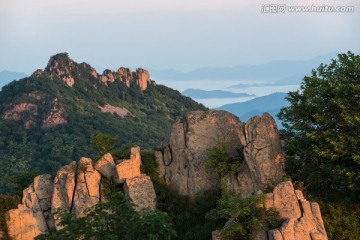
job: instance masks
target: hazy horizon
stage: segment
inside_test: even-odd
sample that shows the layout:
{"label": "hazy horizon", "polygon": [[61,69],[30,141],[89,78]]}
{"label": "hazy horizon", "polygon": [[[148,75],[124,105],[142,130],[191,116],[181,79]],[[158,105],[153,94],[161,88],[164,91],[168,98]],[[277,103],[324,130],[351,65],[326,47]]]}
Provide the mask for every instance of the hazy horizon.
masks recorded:
{"label": "hazy horizon", "polygon": [[[241,2],[233,0],[216,1],[212,0],[192,2],[188,0],[178,1],[153,0],[120,1],[110,0],[101,1],[91,0],[85,1],[55,0],[51,1],[41,0],[26,1],[22,0],[14,0],[10,2],[1,1],[0,6],[0,70],[18,71],[29,74],[39,68],[44,68],[50,56],[60,52],[68,52],[71,58],[78,62],[85,61],[95,67],[115,69],[121,66],[134,68],[139,66],[150,69],[173,69],[188,71],[202,67],[229,67],[239,65],[248,65],[261,64],[274,60],[305,60],[335,52],[360,51],[360,31],[357,25],[360,20],[360,3],[356,1],[323,0],[287,1],[286,5],[312,5],[355,6],[354,13],[261,13],[263,1],[251,1]],[[276,2],[277,5],[285,2]]]}

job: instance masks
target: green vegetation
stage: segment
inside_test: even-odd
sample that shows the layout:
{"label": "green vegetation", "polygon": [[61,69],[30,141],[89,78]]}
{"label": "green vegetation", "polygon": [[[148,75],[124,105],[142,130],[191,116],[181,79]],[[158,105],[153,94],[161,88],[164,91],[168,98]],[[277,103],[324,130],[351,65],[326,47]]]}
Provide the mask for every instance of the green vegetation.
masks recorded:
{"label": "green vegetation", "polygon": [[139,213],[135,211],[129,199],[121,192],[117,192],[110,197],[109,202],[105,203],[98,203],[93,210],[89,210],[87,216],[81,218],[77,218],[72,214],[65,212],[61,212],[61,221],[60,223],[64,228],[58,231],[52,233],[40,235],[36,239],[40,240],[43,239],[49,240],[64,239],[115,239],[142,240],[146,240],[150,239],[155,240],[168,240],[173,239],[176,235],[166,213],[158,211],[143,211]]}
{"label": "green vegetation", "polygon": [[[53,58],[59,63],[58,67],[62,69],[70,69],[70,74],[74,77],[75,83],[72,87],[67,86],[65,82],[59,79],[51,79],[46,69],[43,75],[25,78],[11,83],[3,87],[0,93],[0,116],[17,104],[24,103],[29,103],[37,105],[37,115],[26,111],[20,114],[20,119],[16,121],[0,119],[0,193],[19,193],[23,190],[13,181],[12,176],[31,175],[32,172],[53,174],[61,167],[85,156],[97,159],[99,154],[109,150],[111,146],[115,144],[114,148],[130,143],[146,148],[159,147],[168,136],[172,125],[176,118],[192,110],[205,110],[206,108],[187,97],[182,96],[179,92],[161,85],[154,86],[150,84],[147,90],[143,91],[132,80],[130,88],[122,82],[116,81],[105,86],[97,79],[91,75],[92,68],[86,63],[78,64],[69,59],[67,54],[58,54]],[[43,120],[54,106],[55,97],[59,106],[64,108],[63,116],[68,123],[49,128],[41,127]],[[126,109],[132,113],[123,119],[115,114],[101,112],[99,107],[107,104]],[[103,144],[101,136],[111,135],[115,137],[112,141]],[[23,125],[31,120],[35,125],[26,129]],[[31,182],[31,178],[20,182],[26,186]],[[90,137],[94,135],[93,144],[97,145],[94,151]],[[120,139],[118,144],[114,143],[116,138]]]}
{"label": "green vegetation", "polygon": [[305,77],[299,91],[289,93],[287,98],[291,105],[282,109],[279,116],[284,122],[285,129],[282,134],[287,163],[287,171],[294,180],[304,182],[306,189],[313,194],[322,196],[327,199],[356,201],[360,200],[360,107],[360,56],[349,52],[348,54],[340,54],[338,59],[334,60],[328,65],[321,65],[318,69],[313,71],[310,77]]}
{"label": "green vegetation", "polygon": [[329,239],[344,240],[356,240],[360,239],[360,204],[355,204],[343,203],[335,202],[337,203],[326,202],[322,200],[318,200],[321,207],[321,211],[323,219],[327,233]]}
{"label": "green vegetation", "polygon": [[236,174],[239,170],[240,165],[243,160],[244,160],[244,156],[242,150],[243,149],[238,149],[238,156],[233,158],[228,156],[228,148],[226,143],[224,139],[219,139],[215,144],[208,152],[208,158],[206,162],[206,167],[214,169],[215,172],[221,175],[228,174]]}
{"label": "green vegetation", "polygon": [[283,138],[287,172],[294,180],[303,186],[307,194],[311,195],[310,199],[316,198],[320,203],[325,225],[330,239],[360,239],[359,231],[360,221],[359,215],[360,203],[360,94],[360,56],[349,52],[345,54],[341,54],[328,65],[321,64],[317,69],[313,71],[311,76],[305,76],[299,91],[289,93],[287,99],[291,105],[281,110],[279,117],[286,129],[280,133]]}
{"label": "green vegetation", "polygon": [[114,148],[115,145],[119,143],[119,138],[113,136],[108,134],[107,134],[98,133],[91,136],[91,142],[93,149],[97,151],[101,154],[104,154]]}
{"label": "green vegetation", "polygon": [[266,229],[270,227],[270,229],[279,227],[282,221],[278,212],[274,209],[266,209],[263,207],[264,197],[263,195],[249,198],[243,198],[239,195],[228,193],[224,193],[221,198],[217,202],[217,207],[209,212],[207,215],[208,218],[222,219],[227,221],[224,227],[218,232],[221,239],[228,240],[246,240],[251,239],[254,233],[262,228]]}

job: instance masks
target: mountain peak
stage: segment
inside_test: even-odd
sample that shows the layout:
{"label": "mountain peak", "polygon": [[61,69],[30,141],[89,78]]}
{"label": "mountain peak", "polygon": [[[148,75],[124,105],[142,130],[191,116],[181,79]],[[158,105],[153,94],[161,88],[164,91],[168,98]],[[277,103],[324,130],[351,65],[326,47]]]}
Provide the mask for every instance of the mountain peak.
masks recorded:
{"label": "mountain peak", "polygon": [[45,72],[50,73],[51,73],[52,70],[60,67],[63,68],[70,68],[76,65],[78,65],[69,57],[68,53],[58,53],[58,54],[51,56],[45,69]]}
{"label": "mountain peak", "polygon": [[157,86],[156,85],[155,81],[151,80],[149,72],[145,69],[139,68],[133,73],[129,68],[120,67],[116,72],[107,69],[101,74],[97,73],[95,69],[86,63],[81,63],[79,64],[71,59],[68,53],[64,52],[51,56],[46,67],[44,71],[40,70],[36,70],[32,75],[34,77],[40,76],[44,74],[48,74],[51,79],[59,79],[64,81],[69,87],[73,87],[73,86],[78,78],[88,79],[92,77],[99,80],[100,83],[108,87],[108,83],[112,83],[116,81],[123,82],[129,88],[132,81],[133,82],[140,87],[141,91],[146,90],[149,85]]}
{"label": "mountain peak", "polygon": [[76,69],[78,64],[73,61],[74,60],[70,59],[68,53],[61,53],[51,56],[45,69],[44,72],[50,74],[51,78],[55,78],[62,79],[67,85],[71,87],[74,85],[75,81],[73,77],[71,76],[71,72],[75,67]]}

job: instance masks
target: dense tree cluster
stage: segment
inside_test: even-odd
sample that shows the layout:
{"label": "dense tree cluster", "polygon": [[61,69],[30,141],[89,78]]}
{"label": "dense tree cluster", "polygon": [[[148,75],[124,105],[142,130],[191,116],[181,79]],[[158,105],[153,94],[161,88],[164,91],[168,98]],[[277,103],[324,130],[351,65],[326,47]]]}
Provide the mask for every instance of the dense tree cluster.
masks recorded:
{"label": "dense tree cluster", "polygon": [[312,71],[311,76],[304,77],[300,90],[289,93],[287,99],[291,106],[282,109],[279,115],[285,127],[281,134],[284,140],[284,146],[287,172],[298,185],[303,187],[305,191],[320,203],[326,229],[330,239],[360,239],[360,121],[360,56],[350,52],[346,54],[341,54],[328,65],[321,64],[317,69]]}
{"label": "dense tree cluster", "polygon": [[305,77],[299,91],[289,93],[287,99],[291,105],[281,110],[279,116],[284,122],[285,129],[282,134],[285,141],[284,146],[287,163],[287,171],[295,180],[304,182],[306,188],[313,193],[332,199],[346,198],[351,201],[360,201],[360,195],[360,68],[360,56],[349,52],[348,54],[340,54],[338,59],[334,60],[328,65],[322,65],[309,76]]}

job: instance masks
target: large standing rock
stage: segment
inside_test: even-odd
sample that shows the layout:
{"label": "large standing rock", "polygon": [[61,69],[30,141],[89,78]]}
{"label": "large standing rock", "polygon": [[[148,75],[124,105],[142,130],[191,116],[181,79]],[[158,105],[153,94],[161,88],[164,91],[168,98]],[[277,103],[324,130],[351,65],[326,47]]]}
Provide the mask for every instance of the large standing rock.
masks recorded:
{"label": "large standing rock", "polygon": [[13,209],[8,211],[6,216],[6,220],[8,228],[8,233],[11,238],[15,240],[29,240],[33,239],[40,234],[44,233],[44,232],[48,231],[44,218],[41,212],[35,212],[31,209],[21,204],[19,204],[17,209]]}
{"label": "large standing rock", "polygon": [[36,195],[39,200],[40,206],[42,211],[46,211],[50,209],[51,207],[51,200],[53,193],[53,188],[54,186],[53,181],[51,175],[47,174],[43,175],[40,175],[34,178],[34,188]]}
{"label": "large standing rock", "polygon": [[236,148],[242,148],[245,143],[245,139],[243,133],[243,124],[238,118],[231,114],[223,111],[195,111],[189,113],[184,117],[178,120],[174,123],[170,137],[168,146],[166,146],[162,154],[156,153],[157,160],[160,166],[164,170],[163,174],[165,181],[169,184],[181,194],[193,197],[201,191],[215,188],[219,182],[219,176],[213,171],[205,167],[205,162],[207,158],[207,151],[214,146],[219,139],[223,139],[229,146],[229,155],[236,156]]}
{"label": "large standing rock", "polygon": [[110,153],[108,153],[106,154],[96,162],[95,167],[95,168],[100,174],[106,178],[111,180],[115,180],[117,175],[116,174],[116,166],[112,156]]}
{"label": "large standing rock", "polygon": [[81,158],[81,159],[78,165],[77,174],[77,182],[73,202],[73,207],[72,212],[78,217],[82,217],[86,215],[85,210],[89,209],[99,202],[100,198],[100,193],[101,175],[93,168],[92,164],[92,160],[88,158]]}
{"label": "large standing rock", "polygon": [[49,229],[54,228],[55,226],[54,218],[52,213],[51,212],[51,202],[53,194],[54,185],[52,177],[48,174],[43,174],[45,175],[40,175],[34,178],[34,188],[37,198],[38,198],[41,210],[43,212],[45,220]]}
{"label": "large standing rock", "polygon": [[319,205],[316,203],[307,201],[303,196],[302,192],[298,190],[294,191],[292,183],[288,181],[278,184],[271,193],[266,194],[265,208],[274,208],[278,210],[282,218],[287,220],[277,229],[271,230],[267,233],[269,234],[269,239],[280,240],[328,240],[321,215]]}
{"label": "large standing rock", "polygon": [[155,210],[156,208],[156,194],[151,180],[149,176],[143,175],[144,176],[140,176],[127,179],[124,186],[124,190],[125,192],[130,198],[134,204],[137,211],[144,209],[148,209]]}
{"label": "large standing rock", "polygon": [[140,148],[138,147],[133,147],[132,146],[131,151],[130,159],[125,159],[118,163],[116,167],[117,177],[119,183],[124,183],[126,179],[136,177],[141,175],[140,169],[141,163]]}
{"label": "large standing rock", "polygon": [[298,200],[295,194],[295,192],[292,183],[289,181],[285,182],[283,182],[277,185],[274,189],[272,194],[273,198],[273,207],[277,209],[282,217],[285,218],[300,218],[301,216],[301,212],[300,208],[298,204]]}
{"label": "large standing rock", "polygon": [[181,194],[193,197],[198,193],[202,191],[212,189],[218,185],[220,181],[220,177],[212,170],[205,167],[205,163],[207,159],[207,153],[215,144],[220,139],[224,140],[228,146],[228,155],[233,158],[237,155],[239,150],[243,149],[245,161],[240,165],[239,173],[234,176],[230,175],[223,176],[223,179],[226,184],[228,189],[235,192],[239,192],[244,196],[248,196],[267,185],[279,183],[284,174],[283,167],[283,162],[281,151],[280,140],[278,136],[276,123],[270,115],[266,113],[261,117],[254,117],[245,124],[243,123],[234,115],[224,111],[194,111],[186,114],[186,116],[178,120],[174,123],[168,144],[163,151],[155,153],[159,168],[159,174],[169,184]]}
{"label": "large standing rock", "polygon": [[14,209],[7,212],[6,220],[8,227],[8,232],[10,237],[15,240],[25,240],[32,239],[36,236],[49,230],[45,220],[45,218],[41,209],[40,204],[32,184],[27,188],[23,192],[22,204],[19,204],[17,209]]}
{"label": "large standing rock", "polygon": [[277,131],[277,126],[272,116],[266,113],[261,117],[257,116],[252,118],[246,122],[245,129],[246,146],[244,148],[244,153],[247,165],[248,165],[252,179],[256,179],[255,184],[255,189],[260,189],[273,182],[278,183],[284,175],[283,166],[284,161],[283,159],[280,138]]}
{"label": "large standing rock", "polygon": [[75,182],[77,164],[74,160],[73,162],[66,166],[62,168],[58,171],[54,181],[54,188],[52,200],[52,208],[51,210],[54,215],[55,219],[55,225],[57,230],[61,229],[61,226],[59,226],[59,219],[56,213],[58,210],[71,211],[72,204],[74,195],[76,180]]}
{"label": "large standing rock", "polygon": [[150,76],[149,72],[146,70],[141,68],[137,68],[136,70],[135,76],[136,75],[135,81],[136,79],[136,84],[139,86],[142,91],[146,90],[149,83],[151,83]]}

